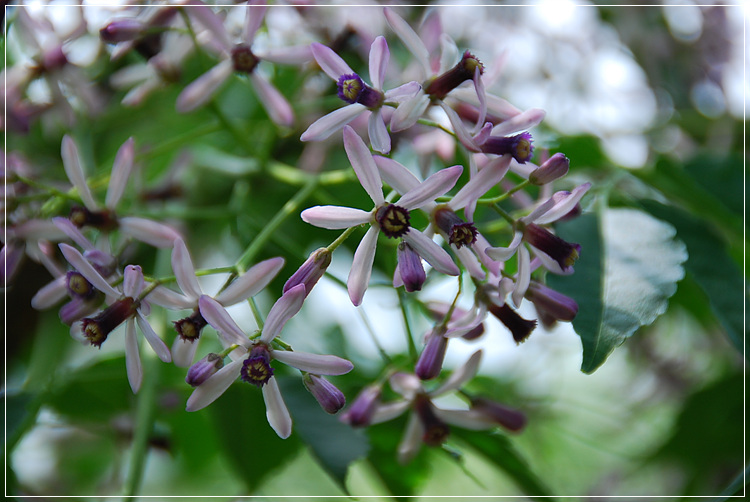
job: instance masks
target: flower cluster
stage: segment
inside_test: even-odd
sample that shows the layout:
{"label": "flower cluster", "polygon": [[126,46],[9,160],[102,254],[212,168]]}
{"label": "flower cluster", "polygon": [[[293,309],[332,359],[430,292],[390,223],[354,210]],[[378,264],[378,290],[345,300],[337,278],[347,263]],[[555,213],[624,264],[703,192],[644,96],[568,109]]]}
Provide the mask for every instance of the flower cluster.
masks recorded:
{"label": "flower cluster", "polygon": [[[542,109],[521,110],[484,89],[485,62],[477,58],[475,48],[462,49],[432,21],[419,33],[391,7],[369,11],[383,17],[390,31],[366,40],[368,81],[351,54],[320,33],[305,33],[306,42],[282,44],[265,23],[268,7],[260,0],[225,10],[196,1],[141,8],[106,22],[98,31],[102,51],[118,64],[109,76],[111,89],[129,89],[121,98],[123,105],[138,108],[153,94],[175,98],[173,109],[184,117],[202,111],[215,114],[235,140],[244,136],[217,103],[226,87],[257,102],[285,142],[318,154],[317,146],[342,144],[348,162],[334,168],[357,179],[369,201],[356,207],[293,199],[278,213],[323,229],[341,231],[329,244],[314,251],[279,289],[275,285],[292,253],[273,257],[272,232],[259,231],[232,265],[196,269],[191,253],[206,243],[185,220],[167,218],[168,212],[142,210],[151,199],[172,198],[174,191],[145,189],[138,169],[147,169],[148,138],[130,136],[119,147],[108,175],[94,169],[95,151],[79,129],[67,129],[61,140],[60,164],[68,179],[49,182],[22,157],[10,154],[4,170],[10,195],[4,247],[5,280],[9,282],[25,256],[44,265],[54,279],[31,300],[34,307],[47,310],[66,300],[58,315],[79,341],[100,348],[124,325],[127,379],[136,393],[143,379],[136,325],[160,360],[188,369],[185,381],[194,388],[185,407],[192,412],[210,405],[237,379],[262,389],[269,424],[282,439],[292,434],[292,420],[278,386],[275,361],[300,370],[303,384],[326,412],[334,414],[345,408],[344,394],[325,376],[348,374],[354,365],[343,357],[295,351],[281,336],[284,326],[302,309],[344,242],[366,228],[354,254],[345,288],[354,307],[365,303],[377,252],[389,254],[393,288],[404,288],[406,299],[425,306],[431,326],[409,367],[385,367],[384,377],[365,388],[341,417],[352,426],[369,426],[410,411],[398,458],[411,460],[423,443],[434,447],[447,440],[450,425],[473,429],[503,428],[519,432],[527,421],[523,413],[486,398],[473,396],[465,388],[479,370],[481,349],[447,377],[443,367],[450,339],[480,340],[491,313],[519,344],[528,338],[538,323],[518,312],[526,298],[545,326],[575,318],[576,302],[545,285],[546,274],[571,275],[582,247],[556,236],[553,223],[578,215],[589,182],[555,192],[551,185],[568,173],[569,159],[562,153],[550,154],[535,147],[531,130],[544,120]],[[22,134],[45,114],[63,107],[70,128],[84,106],[93,108],[100,90],[75,86],[80,70],[65,54],[69,39],[91,35],[86,26],[63,37],[22,7],[14,10],[16,30],[27,31],[31,62],[5,69],[8,128]],[[473,284],[471,305],[461,296],[432,303],[420,295],[426,283],[444,279]],[[451,146],[453,162],[443,162],[445,149],[416,149],[437,131]],[[468,409],[443,409],[432,400],[453,391],[467,399]],[[50,99],[40,105],[29,90],[36,79],[47,81]],[[233,304],[253,311],[256,323],[252,327],[226,310]],[[155,310],[179,312],[172,324],[152,325]],[[260,295],[277,297],[264,320],[254,298]],[[219,290],[201,285],[202,277],[229,274]],[[304,76],[306,84],[284,82],[281,64]],[[143,257],[156,256],[171,252],[171,271]],[[385,402],[382,398],[386,380],[399,399]],[[411,59],[392,61],[389,43]],[[222,350],[206,352],[205,331]],[[327,173],[302,172],[298,175],[319,182]],[[257,170],[267,174],[270,163],[264,157]],[[316,240],[330,237],[323,231],[315,231]],[[261,250],[269,257],[252,264]]]}

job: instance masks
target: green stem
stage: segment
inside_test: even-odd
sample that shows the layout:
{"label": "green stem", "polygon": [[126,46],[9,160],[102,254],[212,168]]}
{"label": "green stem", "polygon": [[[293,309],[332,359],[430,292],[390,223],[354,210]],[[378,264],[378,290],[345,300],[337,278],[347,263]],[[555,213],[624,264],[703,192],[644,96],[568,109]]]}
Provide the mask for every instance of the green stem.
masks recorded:
{"label": "green stem", "polygon": [[318,185],[318,178],[312,178],[281,208],[261,231],[247,248],[237,261],[236,265],[237,271],[244,272],[255,257],[273,234],[290,215],[297,210],[300,204],[309,197]]}
{"label": "green stem", "polygon": [[418,353],[411,328],[405,301],[405,294],[402,289],[398,289],[399,304],[403,317],[407,342],[410,358],[414,361],[416,361],[418,357]]}
{"label": "green stem", "polygon": [[258,329],[262,331],[264,324],[264,319],[262,314],[260,311],[254,298],[250,296],[247,300],[250,306],[257,325],[258,325]]}
{"label": "green stem", "polygon": [[[15,179],[31,187],[43,190],[47,192],[52,195],[64,198],[75,202],[82,205],[82,201],[80,198],[50,186],[44,184],[35,180],[16,174]],[[71,191],[75,191],[75,189],[71,189]]]}
{"label": "green stem", "polygon": [[434,121],[427,119],[420,118],[417,122],[421,124],[437,128],[456,138],[456,134],[449,129]]}
{"label": "green stem", "polygon": [[446,328],[447,325],[450,320],[455,309],[460,296],[462,292],[462,283],[461,276],[459,273],[458,280],[458,290],[450,307],[443,319],[440,325],[442,328]]}
{"label": "green stem", "polygon": [[496,204],[492,204],[492,208],[502,217],[512,225],[516,226],[516,220],[508,213],[499,206]]}
{"label": "green stem", "polygon": [[347,239],[360,225],[348,228],[338,237],[326,248],[331,253]]}
{"label": "green stem", "polygon": [[528,180],[525,180],[506,192],[498,196],[493,198],[489,198],[485,199],[481,198],[477,200],[477,204],[484,204],[489,205],[496,204],[505,200],[515,193],[531,184]]}
{"label": "green stem", "polygon": [[369,320],[364,310],[358,308],[357,310],[370,337],[384,362],[388,365],[393,364],[391,359],[380,344]]}

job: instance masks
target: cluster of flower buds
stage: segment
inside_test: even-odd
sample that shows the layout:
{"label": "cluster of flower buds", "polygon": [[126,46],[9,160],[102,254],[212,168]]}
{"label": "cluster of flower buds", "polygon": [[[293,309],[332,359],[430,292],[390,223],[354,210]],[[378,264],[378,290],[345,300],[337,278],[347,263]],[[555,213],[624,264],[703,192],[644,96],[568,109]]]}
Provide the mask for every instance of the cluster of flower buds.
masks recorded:
{"label": "cluster of flower buds", "polygon": [[[543,326],[572,321],[578,310],[575,301],[545,286],[545,274],[571,274],[582,247],[556,236],[552,223],[577,215],[589,183],[555,193],[550,185],[568,173],[569,159],[557,152],[535,165],[532,129],[543,121],[542,109],[521,110],[485,89],[485,65],[470,49],[461,51],[448,34],[442,32],[436,10],[420,35],[392,7],[378,10],[392,31],[369,39],[368,80],[353,70],[329,40],[275,48],[272,37],[261,37],[267,9],[264,0],[247,1],[239,30],[220,9],[196,0],[186,3],[141,8],[133,17],[117,16],[97,32],[114,60],[135,51],[144,62],[121,66],[111,75],[113,89],[128,89],[121,103],[138,107],[148,95],[166,87],[178,87],[175,111],[186,115],[213,102],[230,78],[246,81],[270,120],[286,132],[299,126],[293,105],[300,96],[284,96],[270,76],[276,64],[291,65],[334,80],[329,97],[343,101],[342,107],[315,116],[295,132],[305,147],[340,136],[348,162],[371,203],[362,208],[322,205],[302,209],[300,219],[314,226],[342,232],[329,246],[318,248],[288,279],[264,322],[253,301],[283,270],[285,258],[271,258],[251,266],[243,256],[232,266],[202,272],[195,269],[183,227],[134,215],[131,206],[121,204],[138,157],[137,138],[126,139],[115,157],[103,203],[93,195],[101,184],[93,185],[76,141],[69,134],[62,138],[61,159],[69,184],[51,193],[64,196],[57,208],[27,205],[10,212],[3,252],[8,264],[7,281],[24,254],[48,267],[54,280],[34,297],[33,306],[47,309],[68,298],[59,315],[80,340],[100,348],[121,324],[126,333],[127,376],[134,392],[140,388],[142,374],[136,325],[161,360],[187,368],[186,383],[195,388],[186,403],[189,412],[211,404],[237,379],[261,388],[271,428],[283,439],[292,433],[292,421],[276,382],[274,360],[300,370],[302,382],[327,413],[336,413],[346,405],[343,393],[324,377],[351,372],[352,362],[337,356],[296,352],[281,337],[285,324],[297,314],[330,265],[336,248],[361,229],[366,229],[354,254],[346,285],[352,305],[361,306],[369,286],[377,248],[394,250],[393,285],[418,298],[425,284],[444,276],[470,280],[474,287],[472,305],[459,306],[461,298],[429,304],[432,325],[411,368],[387,368],[387,383],[402,399],[385,403],[381,401],[385,380],[365,387],[341,418],[353,426],[368,426],[411,412],[398,458],[407,462],[422,445],[441,445],[449,435],[450,427],[523,429],[526,419],[521,412],[461,389],[478,372],[481,350],[446,378],[443,365],[451,338],[481,339],[489,314],[500,321],[517,343],[525,341],[538,325],[518,312],[525,297],[535,307]],[[65,39],[48,37],[36,46],[35,65],[6,69],[10,127],[25,130],[36,112],[25,91],[34,79],[44,76],[55,90],[79,76],[63,51]],[[400,163],[389,155],[422,142],[437,130],[463,151],[466,165],[437,166],[431,157],[420,163],[428,169]],[[129,259],[132,244],[171,250],[171,275],[155,278]],[[5,166],[14,193],[38,189],[33,171],[19,158]],[[147,321],[154,306],[183,312],[173,324],[174,333],[158,333]],[[179,88],[183,63],[195,52],[212,62],[201,76]],[[243,330],[225,308],[242,302],[253,308],[258,327]],[[413,59],[401,72],[391,60],[387,38],[393,33]],[[78,86],[82,99],[68,101],[71,93],[53,92],[52,106],[74,106],[95,101],[96,92]],[[213,295],[205,294],[198,277],[219,272],[231,274],[222,288]],[[198,355],[199,341],[208,326],[217,332],[223,351]],[[435,397],[455,391],[467,399],[467,409],[442,409],[433,403]],[[17,8],[16,27],[32,34],[46,30],[23,8]],[[170,351],[162,337],[174,339]],[[538,197],[535,201],[524,191],[527,187]]]}

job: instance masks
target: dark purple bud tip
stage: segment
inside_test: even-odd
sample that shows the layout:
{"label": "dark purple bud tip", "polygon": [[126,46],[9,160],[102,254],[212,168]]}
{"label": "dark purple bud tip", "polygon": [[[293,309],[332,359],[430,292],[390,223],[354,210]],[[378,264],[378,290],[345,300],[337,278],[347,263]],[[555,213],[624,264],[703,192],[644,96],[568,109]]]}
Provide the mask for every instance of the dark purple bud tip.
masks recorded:
{"label": "dark purple bud tip", "polygon": [[510,431],[517,432],[523,429],[527,423],[527,419],[524,413],[501,404],[484,398],[476,398],[471,400],[471,408]]}
{"label": "dark purple bud tip", "polygon": [[337,94],[340,99],[350,104],[359,103],[371,109],[377,108],[381,106],[384,100],[383,93],[369,86],[355,73],[340,76],[337,82]]}
{"label": "dark purple bud tip", "polygon": [[191,366],[188,371],[185,379],[188,384],[194,387],[196,387],[200,385],[224,366],[223,357],[214,353],[209,353],[209,354],[196,363]]}
{"label": "dark purple bud tip", "polygon": [[490,136],[480,147],[482,152],[485,153],[500,155],[510,154],[516,161],[522,164],[528,161],[532,158],[533,154],[532,136],[527,131],[517,135],[507,137],[495,136]]}
{"label": "dark purple bud tip", "polygon": [[309,295],[313,288],[324,274],[331,262],[332,252],[326,248],[320,248],[314,251],[300,267],[287,281],[283,286],[282,293],[286,293],[287,291],[300,284],[305,286],[306,295]]}
{"label": "dark purple bud tip", "polygon": [[202,329],[207,325],[207,321],[203,317],[197,307],[190,316],[174,322],[173,323],[177,332],[182,339],[186,341],[194,342],[200,337]]}
{"label": "dark purple bud tip", "polygon": [[303,383],[308,390],[318,402],[323,410],[330,414],[335,414],[345,406],[346,402],[344,394],[334,385],[324,378],[313,374],[305,374],[303,378]]}
{"label": "dark purple bud tip", "polygon": [[535,224],[528,224],[524,231],[524,239],[531,245],[548,255],[558,263],[563,270],[570,269],[579,257],[581,246],[575,243],[570,243],[553,234],[548,230]]}
{"label": "dark purple bud tip", "polygon": [[114,329],[126,320],[134,316],[138,307],[138,303],[134,298],[126,297],[115,302],[96,316],[92,318],[84,318],[82,321],[82,329],[84,337],[93,345],[100,347]]}
{"label": "dark purple bud tip", "polygon": [[382,232],[389,238],[394,238],[401,237],[406,234],[409,228],[410,216],[410,212],[403,208],[394,204],[388,204],[382,206],[377,209],[375,216]]}
{"label": "dark purple bud tip", "polygon": [[242,44],[237,44],[232,50],[231,56],[235,71],[242,73],[250,74],[256,67],[260,60],[253,53],[248,45]]}
{"label": "dark purple bud tip", "polygon": [[241,379],[246,382],[261,387],[267,383],[274,374],[273,369],[270,365],[270,354],[266,344],[258,343],[252,349],[249,356],[244,362],[240,372]]}
{"label": "dark purple bud tip", "polygon": [[538,168],[531,172],[529,176],[529,181],[534,184],[539,185],[543,185],[549,183],[566,175],[569,169],[569,160],[563,153],[556,153],[546,161]]}
{"label": "dark purple bud tip", "polygon": [[489,311],[509,329],[516,343],[520,343],[525,341],[536,327],[537,323],[535,320],[527,320],[523,318],[514,310],[506,304],[500,306],[490,303],[488,307]]}
{"label": "dark purple bud tip", "polygon": [[458,248],[471,245],[476,241],[477,231],[473,223],[463,221],[458,215],[446,206],[438,206],[432,216],[437,227],[447,235],[449,243],[454,245]]}
{"label": "dark purple bud tip", "polygon": [[570,322],[575,318],[578,312],[578,305],[573,299],[546,286],[536,281],[532,281],[529,286],[526,293],[526,298],[533,302],[537,309],[555,320]]}
{"label": "dark purple bud tip", "polygon": [[423,285],[426,280],[426,275],[422,263],[421,258],[417,252],[407,243],[402,241],[399,245],[397,250],[398,272],[407,292],[421,291]]}
{"label": "dark purple bud tip", "polygon": [[448,340],[443,335],[443,331],[433,331],[428,335],[425,347],[420,356],[415,366],[415,374],[422,380],[428,380],[436,378],[439,375],[442,368],[446,352]]}
{"label": "dark purple bud tip", "polygon": [[381,392],[381,387],[377,385],[371,385],[364,388],[356,398],[350,407],[341,418],[344,422],[349,424],[354,427],[360,427],[369,425],[371,421],[378,403],[380,402]]}

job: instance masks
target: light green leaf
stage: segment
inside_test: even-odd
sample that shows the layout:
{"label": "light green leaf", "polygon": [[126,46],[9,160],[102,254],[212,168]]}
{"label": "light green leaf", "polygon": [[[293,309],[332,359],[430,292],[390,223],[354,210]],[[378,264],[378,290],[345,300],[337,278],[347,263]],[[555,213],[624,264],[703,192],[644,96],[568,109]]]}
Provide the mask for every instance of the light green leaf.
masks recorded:
{"label": "light green leaf", "polygon": [[559,235],[567,240],[577,242],[582,245],[581,258],[576,265],[576,274],[572,277],[549,277],[550,286],[574,298],[579,304],[579,314],[573,322],[573,327],[582,339],[583,349],[582,372],[591,373],[601,366],[611,352],[640,327],[653,323],[657,317],[666,311],[669,297],[675,293],[677,282],[685,276],[682,264],[688,257],[683,243],[675,239],[675,231],[672,226],[636,209],[606,209],[595,215],[587,215],[572,222],[558,226]]}

